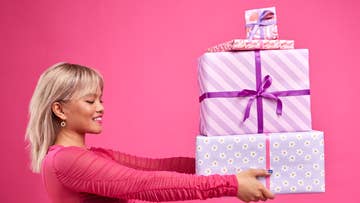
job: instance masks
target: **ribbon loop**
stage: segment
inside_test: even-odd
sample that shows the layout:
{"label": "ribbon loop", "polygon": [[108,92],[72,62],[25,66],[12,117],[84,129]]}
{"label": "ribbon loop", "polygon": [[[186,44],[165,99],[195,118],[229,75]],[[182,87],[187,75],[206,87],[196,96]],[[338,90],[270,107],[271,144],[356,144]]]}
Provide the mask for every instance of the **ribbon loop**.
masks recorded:
{"label": "ribbon loop", "polygon": [[266,75],[264,78],[263,82],[262,83],[263,88],[266,89],[270,87],[272,82],[272,77],[271,79],[270,75]]}

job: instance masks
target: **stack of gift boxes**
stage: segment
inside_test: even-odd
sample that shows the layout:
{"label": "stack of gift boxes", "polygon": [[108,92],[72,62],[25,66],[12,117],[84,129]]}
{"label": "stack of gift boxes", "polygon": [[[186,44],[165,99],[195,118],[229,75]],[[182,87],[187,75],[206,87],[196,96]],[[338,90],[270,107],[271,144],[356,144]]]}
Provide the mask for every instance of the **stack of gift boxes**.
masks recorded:
{"label": "stack of gift boxes", "polygon": [[279,40],[275,8],[268,8],[249,10],[245,12],[247,39],[238,39],[229,41],[210,48],[198,59],[198,72],[200,92],[200,134],[196,139],[196,172],[201,175],[222,174],[235,174],[250,168],[258,168],[272,170],[272,176],[258,179],[269,189],[275,193],[302,193],[325,192],[324,149],[324,141],[323,132],[312,130],[311,123],[308,49],[294,49],[294,40]]}

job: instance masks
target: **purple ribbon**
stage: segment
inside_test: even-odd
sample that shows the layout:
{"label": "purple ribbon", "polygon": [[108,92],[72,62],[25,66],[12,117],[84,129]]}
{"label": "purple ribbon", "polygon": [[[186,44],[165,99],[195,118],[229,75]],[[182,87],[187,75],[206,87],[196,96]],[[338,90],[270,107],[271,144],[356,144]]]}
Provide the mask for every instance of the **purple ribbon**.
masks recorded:
{"label": "purple ribbon", "polygon": [[274,18],[275,13],[269,10],[263,10],[258,18],[257,22],[253,23],[249,23],[245,25],[248,27],[251,27],[251,31],[249,35],[248,39],[252,40],[257,30],[260,28],[260,38],[263,39],[264,37],[264,35],[262,27],[265,26],[271,25],[276,23],[276,21],[275,20],[269,21],[269,20]]}
{"label": "purple ribbon", "polygon": [[261,83],[259,89],[258,87],[257,91],[252,90],[248,90],[252,96],[249,100],[247,105],[246,108],[243,121],[244,121],[249,117],[252,104],[255,99],[262,97],[267,99],[276,101],[277,103],[276,113],[277,115],[281,115],[282,113],[282,102],[279,97],[275,94],[267,92],[265,91],[270,87],[272,80],[272,78],[268,75],[266,75]]}
{"label": "purple ribbon", "polygon": [[266,75],[261,81],[261,61],[260,52],[258,49],[255,53],[255,58],[256,80],[256,90],[245,89],[241,91],[212,92],[206,92],[199,97],[199,102],[201,102],[207,98],[223,98],[246,97],[250,97],[246,107],[243,122],[249,117],[252,104],[256,99],[257,108],[258,133],[263,133],[263,109],[262,98],[275,101],[277,103],[276,108],[276,115],[282,115],[282,102],[279,97],[291,96],[310,95],[310,89],[297,90],[279,91],[267,92],[266,90],[271,86],[272,80],[271,75]]}

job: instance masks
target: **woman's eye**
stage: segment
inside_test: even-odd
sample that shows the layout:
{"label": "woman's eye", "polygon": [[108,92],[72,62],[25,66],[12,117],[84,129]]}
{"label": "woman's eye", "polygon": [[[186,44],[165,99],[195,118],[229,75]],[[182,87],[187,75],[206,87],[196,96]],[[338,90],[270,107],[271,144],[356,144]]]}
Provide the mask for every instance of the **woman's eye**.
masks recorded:
{"label": "woman's eye", "polygon": [[86,102],[90,104],[93,104],[95,102],[93,101],[87,100]]}

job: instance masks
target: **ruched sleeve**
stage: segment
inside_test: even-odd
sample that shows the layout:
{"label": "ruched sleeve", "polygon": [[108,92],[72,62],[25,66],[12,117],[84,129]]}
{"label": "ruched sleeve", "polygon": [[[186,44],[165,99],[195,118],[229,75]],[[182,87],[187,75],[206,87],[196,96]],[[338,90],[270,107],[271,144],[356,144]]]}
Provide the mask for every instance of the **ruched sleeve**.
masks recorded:
{"label": "ruched sleeve", "polygon": [[154,171],[154,170],[161,171],[173,171],[182,173],[195,174],[195,159],[188,157],[182,157],[160,158],[156,159],[136,156],[113,150],[109,149],[91,147],[91,151],[96,151],[107,154],[114,160],[120,164],[128,167],[141,170],[145,170]]}
{"label": "ruched sleeve", "polygon": [[226,175],[222,176],[218,175],[204,176],[165,171],[145,171],[129,167],[121,164],[113,160],[100,155],[93,151],[75,147],[66,147],[59,150],[54,154],[52,164],[57,178],[64,186],[74,191],[90,193],[103,196],[124,199],[135,199],[147,201],[170,201],[181,200],[204,199],[215,197],[228,196],[236,196],[237,192],[237,181],[235,175]]}

